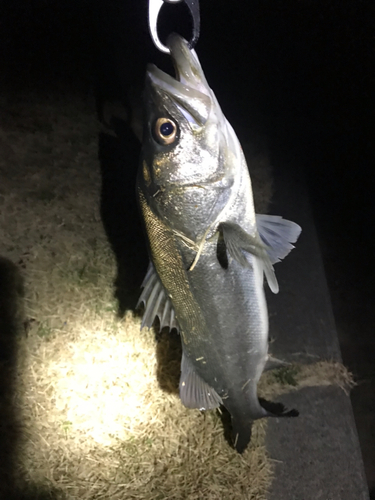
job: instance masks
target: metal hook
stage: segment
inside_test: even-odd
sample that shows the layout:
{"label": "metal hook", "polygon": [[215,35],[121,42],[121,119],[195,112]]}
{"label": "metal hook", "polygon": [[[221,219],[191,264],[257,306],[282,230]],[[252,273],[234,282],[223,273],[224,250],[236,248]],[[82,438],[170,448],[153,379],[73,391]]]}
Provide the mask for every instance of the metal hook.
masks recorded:
{"label": "metal hook", "polygon": [[164,2],[169,3],[175,4],[184,1],[188,7],[190,12],[193,19],[193,35],[191,40],[189,44],[190,49],[194,48],[198,40],[200,31],[200,25],[199,0],[149,0],[149,27],[152,39],[156,47],[161,51],[165,53],[170,53],[169,49],[160,42],[157,31],[157,26],[158,16],[161,8]]}

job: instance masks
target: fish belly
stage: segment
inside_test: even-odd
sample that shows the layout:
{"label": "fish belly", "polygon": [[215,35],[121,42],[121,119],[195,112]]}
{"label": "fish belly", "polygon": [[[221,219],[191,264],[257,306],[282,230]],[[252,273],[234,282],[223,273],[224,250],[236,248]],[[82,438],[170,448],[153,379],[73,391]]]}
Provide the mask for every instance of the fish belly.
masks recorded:
{"label": "fish belly", "polygon": [[191,291],[200,310],[200,316],[205,319],[200,328],[193,332],[188,329],[184,310],[175,310],[181,328],[184,351],[199,374],[221,397],[236,398],[247,393],[251,385],[257,384],[266,362],[268,345],[268,318],[263,286],[263,271],[256,258],[251,256],[252,269],[246,269],[230,258],[226,269],[221,266],[216,255],[216,245],[208,244],[193,271],[186,271]]}

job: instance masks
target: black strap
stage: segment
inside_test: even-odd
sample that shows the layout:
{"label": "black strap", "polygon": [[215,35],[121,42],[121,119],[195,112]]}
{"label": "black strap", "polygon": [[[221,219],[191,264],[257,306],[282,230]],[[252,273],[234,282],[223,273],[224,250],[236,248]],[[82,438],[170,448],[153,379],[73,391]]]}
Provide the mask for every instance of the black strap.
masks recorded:
{"label": "black strap", "polygon": [[188,7],[192,17],[193,21],[193,35],[191,40],[189,43],[189,48],[192,49],[194,48],[198,40],[200,33],[200,18],[199,1],[197,0],[183,0]]}

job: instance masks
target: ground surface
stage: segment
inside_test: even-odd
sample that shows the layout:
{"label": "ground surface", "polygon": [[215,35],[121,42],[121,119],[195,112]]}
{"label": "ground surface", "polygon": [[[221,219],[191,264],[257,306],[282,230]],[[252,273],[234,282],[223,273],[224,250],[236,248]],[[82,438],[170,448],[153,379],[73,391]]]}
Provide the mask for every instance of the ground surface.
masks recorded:
{"label": "ground surface", "polygon": [[[179,402],[177,391],[180,357],[178,336],[164,335],[155,343],[155,332],[139,331],[140,317],[132,313],[147,260],[134,201],[135,165],[131,154],[138,151],[134,136],[127,143],[121,119],[114,124],[119,134],[124,133],[121,142],[116,134],[99,132],[92,103],[83,95],[72,92],[53,94],[23,93],[7,90],[1,100],[0,225],[1,332],[2,410],[1,493],[3,498],[44,499],[188,498],[229,498],[264,499],[272,477],[272,463],[267,458],[264,444],[265,422],[255,425],[251,448],[242,457],[235,453],[226,439],[227,428],[216,413],[203,414],[184,409]],[[339,367],[321,365],[312,373],[297,367],[284,377],[268,378],[263,385],[263,395],[270,397],[300,387],[331,384],[346,385],[346,373]],[[244,141],[243,146],[250,162],[257,208],[264,213],[272,191],[268,158],[260,152],[260,145]]]}
{"label": "ground surface", "polygon": [[[202,498],[264,498],[271,476],[271,467],[266,458],[264,443],[264,424],[255,425],[251,448],[241,457],[229,445],[219,416],[214,413],[205,415],[182,408],[177,395],[180,355],[178,337],[163,336],[157,344],[154,331],[140,331],[140,317],[129,310],[134,307],[147,261],[135,204],[134,181],[137,162],[129,164],[129,148],[119,145],[114,134],[99,133],[92,102],[74,93],[48,94],[9,92],[2,95],[0,138],[0,241],[2,413],[1,498],[10,499],[17,484],[19,498],[88,498]],[[266,158],[259,157],[258,200],[263,207],[271,192]]]}

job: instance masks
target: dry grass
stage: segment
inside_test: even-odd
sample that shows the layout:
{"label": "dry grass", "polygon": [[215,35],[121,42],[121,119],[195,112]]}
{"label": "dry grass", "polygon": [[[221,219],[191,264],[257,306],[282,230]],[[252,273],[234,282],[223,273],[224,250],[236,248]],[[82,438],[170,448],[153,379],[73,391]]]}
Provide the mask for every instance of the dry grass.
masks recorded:
{"label": "dry grass", "polygon": [[[103,230],[99,214],[100,180],[97,152],[97,127],[91,107],[79,96],[9,95],[1,100],[0,148],[0,255],[18,265],[24,278],[26,319],[24,326],[26,334],[17,336],[17,364],[12,372],[14,380],[11,402],[19,434],[14,475],[17,485],[31,494],[28,498],[107,499],[264,499],[272,477],[272,468],[264,449],[265,422],[255,423],[251,446],[241,457],[225,441],[222,422],[218,414],[187,410],[181,405],[177,393],[179,362],[171,337],[165,335],[156,346],[154,332],[139,329],[141,319],[129,310],[121,321],[116,317],[117,305],[113,297],[113,283],[116,273],[116,263]],[[263,156],[261,161],[254,158],[253,165],[265,187],[258,189],[258,208],[265,209],[271,188],[267,159]],[[267,375],[268,384],[263,384],[263,393],[280,393],[293,386],[290,377]],[[322,378],[314,368],[303,367],[291,375],[300,383],[322,384]],[[341,383],[345,377],[341,367],[325,364],[323,380],[331,369],[329,383],[337,383],[337,372]]]}
{"label": "dry grass", "polygon": [[239,457],[225,442],[220,419],[214,414],[203,415],[199,412],[191,412],[182,407],[176,394],[167,394],[160,389],[155,374],[157,362],[152,332],[139,332],[139,321],[129,312],[123,321],[114,323],[112,313],[100,315],[82,325],[75,323],[74,331],[55,334],[47,341],[36,334],[29,337],[28,345],[24,347],[23,396],[21,408],[29,437],[23,444],[23,474],[26,481],[47,482],[69,494],[70,498],[145,498],[192,498],[221,498],[220,491],[228,498],[242,497],[251,470],[260,466],[264,473],[244,498],[261,498],[269,480],[262,443],[264,432],[263,426],[258,426],[252,448],[245,456]]}
{"label": "dry grass", "polygon": [[259,393],[265,398],[273,398],[286,392],[298,390],[304,387],[328,386],[333,385],[340,387],[347,394],[355,385],[352,374],[340,363],[332,361],[320,361],[309,365],[293,364],[272,372],[265,373],[262,377],[259,386]]}

